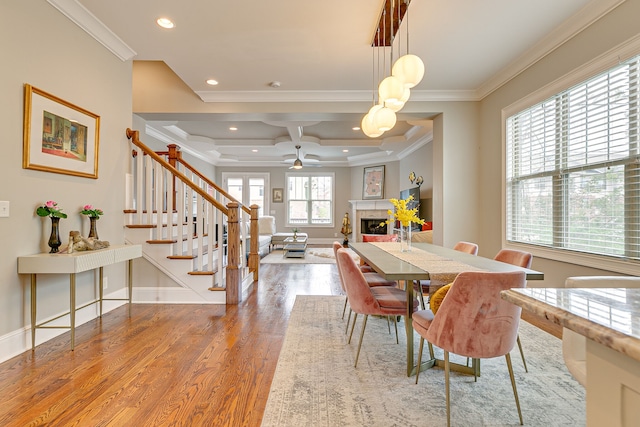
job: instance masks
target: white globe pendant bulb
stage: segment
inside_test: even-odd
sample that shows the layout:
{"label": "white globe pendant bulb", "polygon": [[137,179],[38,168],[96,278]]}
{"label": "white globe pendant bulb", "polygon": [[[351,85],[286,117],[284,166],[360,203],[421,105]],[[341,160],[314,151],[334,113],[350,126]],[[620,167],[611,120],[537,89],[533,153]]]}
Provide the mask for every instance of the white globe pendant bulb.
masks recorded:
{"label": "white globe pendant bulb", "polygon": [[406,87],[405,88],[403,97],[399,100],[394,102],[390,101],[385,101],[385,106],[395,112],[396,112],[400,111],[408,100],[410,96],[410,89]]}
{"label": "white globe pendant bulb", "polygon": [[361,122],[361,129],[365,135],[371,138],[375,138],[382,135],[384,132],[378,130],[374,127],[372,117],[368,112],[363,118]]}
{"label": "white globe pendant bulb", "polygon": [[424,77],[425,69],[423,61],[417,56],[412,54],[408,54],[399,58],[394,64],[392,68],[392,74],[403,82],[405,87],[410,88],[416,86],[422,79]]}
{"label": "white globe pendant bulb", "polygon": [[379,86],[379,99],[383,102],[392,101],[390,102],[395,102],[402,98],[404,94],[404,86],[403,81],[396,77],[392,75],[387,77],[383,79]]}
{"label": "white globe pendant bulb", "polygon": [[383,107],[376,111],[373,117],[373,123],[375,128],[379,131],[387,131],[391,129],[395,126],[396,122],[396,114],[390,108]]}

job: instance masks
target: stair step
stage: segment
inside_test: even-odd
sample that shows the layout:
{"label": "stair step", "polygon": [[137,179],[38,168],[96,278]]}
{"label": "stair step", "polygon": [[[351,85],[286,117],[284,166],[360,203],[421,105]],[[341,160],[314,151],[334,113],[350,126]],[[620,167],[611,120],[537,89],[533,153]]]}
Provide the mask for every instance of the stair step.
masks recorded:
{"label": "stair step", "polygon": [[[158,226],[154,224],[128,224],[124,227],[135,229],[141,229],[145,228],[148,229],[155,228]],[[183,226],[188,226],[189,224],[184,222]],[[178,226],[175,222],[172,226],[176,227]],[[167,226],[167,224],[162,224],[163,228]]]}
{"label": "stair step", "polygon": [[[123,212],[127,214],[133,214],[137,213],[137,210],[135,209],[124,209]],[[177,213],[177,210],[173,210],[170,212],[174,213]],[[156,210],[151,211],[154,213],[158,213],[158,211]],[[143,210],[142,212],[147,214],[147,210]],[[169,213],[165,210],[163,210],[162,213]]]}
{"label": "stair step", "polygon": [[210,291],[226,291],[226,287],[211,287],[207,289]]}
{"label": "stair step", "polygon": [[185,260],[194,259],[198,256],[194,255],[171,255],[166,257],[169,259]]}
{"label": "stair step", "polygon": [[172,244],[177,243],[177,240],[147,240],[146,243],[151,244]]}
{"label": "stair step", "polygon": [[192,275],[213,275],[217,272],[213,271],[192,271],[187,273],[187,274]]}

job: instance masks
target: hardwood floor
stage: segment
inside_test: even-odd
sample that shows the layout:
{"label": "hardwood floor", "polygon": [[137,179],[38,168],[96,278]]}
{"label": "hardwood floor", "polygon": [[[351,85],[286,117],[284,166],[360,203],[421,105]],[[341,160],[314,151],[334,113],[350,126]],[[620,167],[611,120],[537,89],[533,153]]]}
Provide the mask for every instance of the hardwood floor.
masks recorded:
{"label": "hardwood floor", "polygon": [[336,264],[261,264],[260,283],[254,284],[245,300],[239,306],[133,304],[131,319],[125,305],[76,329],[76,351],[70,351],[68,332],[0,365],[0,427],[33,426],[217,426],[259,426],[296,295],[341,295]]}
{"label": "hardwood floor", "polygon": [[66,333],[0,365],[0,426],[259,426],[261,421],[295,296],[299,294],[324,295],[341,294],[336,266],[332,264],[262,264],[259,284],[254,284],[245,300],[239,306],[193,305],[158,305],[134,304],[130,319],[125,305],[76,329],[76,349],[70,352],[70,334]]}

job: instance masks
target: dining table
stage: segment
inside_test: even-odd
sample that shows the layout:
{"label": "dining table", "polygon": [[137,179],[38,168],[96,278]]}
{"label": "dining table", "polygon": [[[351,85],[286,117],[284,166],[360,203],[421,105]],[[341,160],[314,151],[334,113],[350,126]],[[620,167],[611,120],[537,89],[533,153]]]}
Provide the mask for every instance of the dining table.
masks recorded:
{"label": "dining table", "polygon": [[[414,375],[417,371],[427,369],[435,365],[442,366],[441,362],[433,357],[418,367],[414,365],[414,336],[412,322],[414,294],[413,281],[428,280],[435,286],[451,283],[459,273],[467,271],[481,271],[498,272],[525,271],[527,280],[543,280],[545,276],[542,272],[497,261],[492,259],[465,253],[441,246],[427,243],[413,243],[410,250],[404,250],[400,242],[350,242],[349,247],[360,257],[362,261],[369,265],[379,274],[387,280],[398,282],[406,290],[407,310],[405,320],[407,364],[407,376]],[[466,369],[462,366],[460,371],[479,374],[479,365]]]}

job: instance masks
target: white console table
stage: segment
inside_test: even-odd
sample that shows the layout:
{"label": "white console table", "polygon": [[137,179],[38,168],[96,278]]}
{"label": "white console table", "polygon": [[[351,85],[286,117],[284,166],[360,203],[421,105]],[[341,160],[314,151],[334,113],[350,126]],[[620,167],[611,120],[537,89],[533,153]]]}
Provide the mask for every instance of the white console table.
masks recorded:
{"label": "white console table", "polygon": [[[31,274],[31,317],[32,351],[35,347],[35,336],[37,328],[68,328],[71,332],[71,349],[74,350],[75,338],[75,314],[77,310],[96,303],[100,303],[100,318],[102,314],[102,303],[106,300],[123,300],[129,302],[129,316],[131,312],[132,282],[132,260],[142,256],[142,250],[141,245],[119,245],[94,251],[75,252],[70,254],[44,253],[18,257],[18,274]],[[70,280],[70,311],[40,324],[37,323],[37,303],[36,292],[37,282],[36,278],[37,274],[69,274]],[[128,260],[128,298],[103,298],[103,267],[114,264]],[[76,274],[93,269],[99,269],[99,298],[76,308]],[[70,315],[70,326],[44,326],[68,314]]]}

